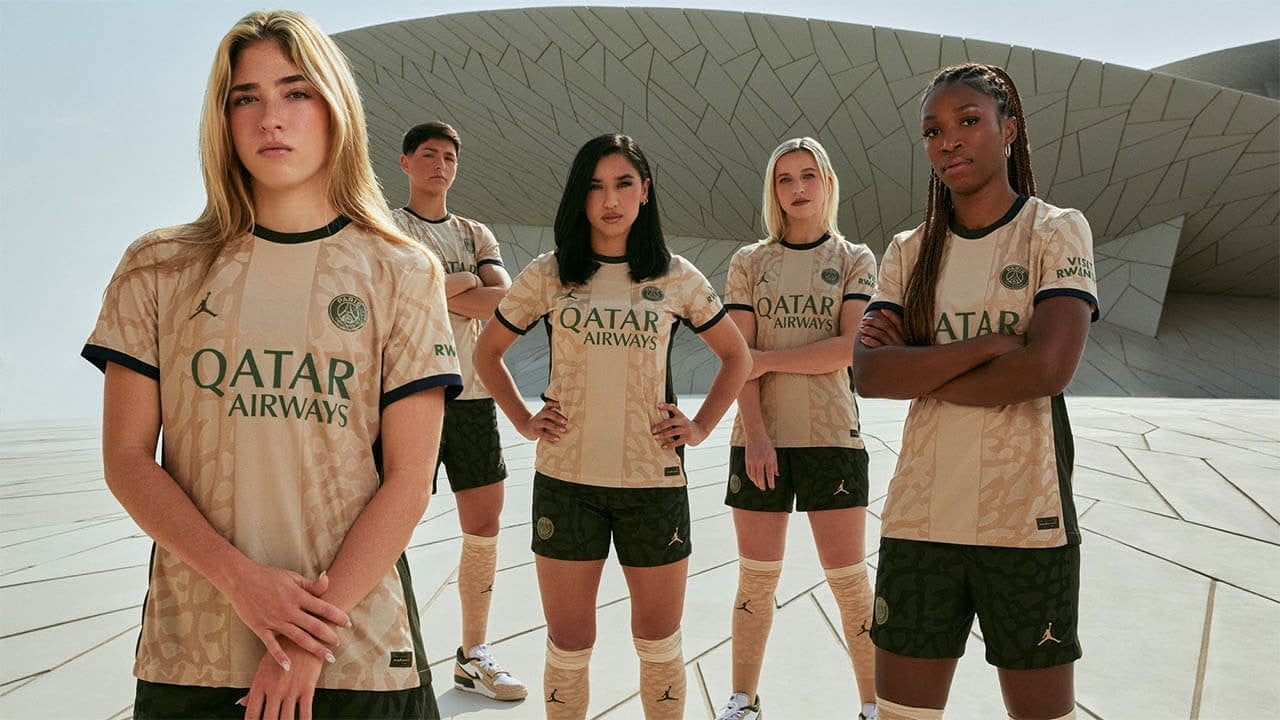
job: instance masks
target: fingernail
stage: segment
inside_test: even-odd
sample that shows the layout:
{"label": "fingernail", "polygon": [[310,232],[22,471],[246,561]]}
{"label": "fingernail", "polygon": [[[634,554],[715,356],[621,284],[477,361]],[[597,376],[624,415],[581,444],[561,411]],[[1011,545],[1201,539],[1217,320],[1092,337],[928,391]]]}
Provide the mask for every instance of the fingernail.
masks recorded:
{"label": "fingernail", "polygon": [[287,672],[291,671],[291,663],[287,660],[282,663],[281,664],[283,669]]}
{"label": "fingernail", "polygon": [[239,706],[244,706],[246,702],[247,698],[243,697],[241,698],[234,703]]}
{"label": "fingernail", "polygon": [[328,663],[335,663],[336,659],[334,655],[330,652],[326,652],[325,658]]}

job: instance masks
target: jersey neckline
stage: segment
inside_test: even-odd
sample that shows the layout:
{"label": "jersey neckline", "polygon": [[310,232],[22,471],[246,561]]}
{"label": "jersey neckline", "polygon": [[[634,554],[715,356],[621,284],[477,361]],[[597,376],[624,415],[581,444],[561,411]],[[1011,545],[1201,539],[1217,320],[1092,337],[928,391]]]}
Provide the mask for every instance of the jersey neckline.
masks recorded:
{"label": "jersey neckline", "polygon": [[953,215],[947,220],[950,231],[961,238],[970,239],[980,239],[1009,223],[1016,217],[1029,198],[1025,195],[1019,195],[1006,213],[994,223],[983,228],[975,229],[967,229],[957,224]]}
{"label": "jersey neckline", "polygon": [[606,264],[621,264],[626,263],[628,259],[626,255],[616,256],[601,255],[593,252],[589,255],[591,259],[599,263]]}
{"label": "jersey neckline", "polygon": [[308,231],[293,233],[278,232],[257,224],[252,227],[252,235],[270,242],[288,244],[294,244],[308,242],[325,238],[334,235],[350,223],[350,219],[340,214],[332,221],[324,226]]}
{"label": "jersey neckline", "polygon": [[824,233],[821,237],[811,242],[798,244],[789,242],[785,240],[780,240],[779,243],[786,248],[797,250],[807,250],[817,247],[826,241],[831,237],[830,233]]}
{"label": "jersey neckline", "polygon": [[403,210],[414,216],[414,217],[431,224],[440,224],[446,222],[452,218],[453,214],[447,211],[444,217],[436,219],[427,218],[417,213],[407,206],[403,206]]}

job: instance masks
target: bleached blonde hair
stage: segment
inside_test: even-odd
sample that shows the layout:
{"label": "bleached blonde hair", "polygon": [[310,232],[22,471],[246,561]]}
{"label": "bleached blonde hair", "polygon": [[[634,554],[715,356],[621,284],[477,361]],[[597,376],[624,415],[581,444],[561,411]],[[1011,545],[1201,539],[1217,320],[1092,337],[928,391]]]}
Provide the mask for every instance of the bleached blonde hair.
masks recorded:
{"label": "bleached blonde hair", "polygon": [[801,137],[784,141],[772,153],[767,164],[764,182],[762,204],[763,221],[767,235],[761,242],[775,242],[784,238],[788,227],[787,216],[777,198],[775,187],[776,164],[782,156],[799,151],[807,151],[813,156],[820,172],[828,184],[826,197],[822,209],[825,231],[836,237],[840,236],[837,223],[839,196],[839,183],[826,150],[815,138]]}

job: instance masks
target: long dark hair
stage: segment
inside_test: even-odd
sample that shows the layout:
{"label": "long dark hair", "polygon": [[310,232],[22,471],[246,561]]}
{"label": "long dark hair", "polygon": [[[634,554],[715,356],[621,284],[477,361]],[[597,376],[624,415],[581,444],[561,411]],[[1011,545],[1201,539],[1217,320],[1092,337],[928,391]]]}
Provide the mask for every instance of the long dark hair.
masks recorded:
{"label": "long dark hair", "polygon": [[629,231],[626,246],[626,255],[632,280],[637,282],[664,275],[668,269],[671,257],[661,229],[656,186],[646,157],[634,140],[628,136],[619,134],[605,134],[592,139],[581,147],[573,160],[558,209],[554,226],[555,252],[560,280],[563,285],[584,284],[600,266],[593,258],[590,242],[590,225],[585,212],[585,203],[597,163],[609,154],[622,154],[634,167],[640,176],[640,182],[649,181],[648,201],[640,206],[638,214]]}
{"label": "long dark hair", "polygon": [[[931,345],[934,340],[934,317],[937,287],[952,208],[951,192],[931,170],[928,198],[921,250],[906,286],[903,299],[906,340],[909,345]],[[1000,119],[1015,118],[1018,132],[1011,144],[1006,164],[1008,182],[1019,195],[1034,196],[1036,192],[1024,114],[1019,94],[1011,78],[1003,68],[994,65],[965,64],[945,68],[936,75],[924,94],[922,105],[936,88],[956,82],[961,82],[995,100]]]}

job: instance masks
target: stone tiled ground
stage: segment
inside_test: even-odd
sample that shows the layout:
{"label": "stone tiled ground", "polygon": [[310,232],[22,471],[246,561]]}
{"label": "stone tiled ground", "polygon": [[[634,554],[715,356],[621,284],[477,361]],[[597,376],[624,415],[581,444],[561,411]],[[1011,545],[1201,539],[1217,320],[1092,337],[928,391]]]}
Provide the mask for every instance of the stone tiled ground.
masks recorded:
{"label": "stone tiled ground", "polygon": [[[1280,404],[1275,401],[1094,398],[1069,399],[1077,441],[1076,497],[1085,535],[1081,632],[1086,654],[1077,669],[1078,715],[1083,718],[1274,718],[1280,700],[1280,479]],[[129,670],[145,582],[148,544],[102,483],[98,428],[92,424],[0,427],[0,718],[128,718],[133,690]],[[452,496],[437,495],[409,546],[441,706],[446,715],[473,720],[542,717],[538,694],[545,634],[528,543],[533,448],[504,426],[510,470],[491,634],[504,663],[531,684],[532,700],[510,706],[483,702],[450,689],[450,660],[457,641],[456,561],[460,543]],[[854,688],[833,599],[826,588],[803,517],[794,518],[761,692],[772,719],[856,717]],[[728,692],[730,606],[737,569],[731,521],[722,501],[728,420],[707,441],[687,454],[695,528],[684,634],[689,680],[688,718],[707,718]],[[637,665],[629,637],[627,590],[615,563],[607,563],[599,597],[600,634],[593,662],[591,716],[611,719],[641,717],[634,693]],[[866,533],[871,548],[879,529],[877,519],[899,445],[905,402],[862,401],[872,459],[872,513]],[[947,718],[1003,718],[995,674],[983,661],[982,640],[975,632],[955,678]]]}

